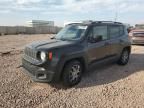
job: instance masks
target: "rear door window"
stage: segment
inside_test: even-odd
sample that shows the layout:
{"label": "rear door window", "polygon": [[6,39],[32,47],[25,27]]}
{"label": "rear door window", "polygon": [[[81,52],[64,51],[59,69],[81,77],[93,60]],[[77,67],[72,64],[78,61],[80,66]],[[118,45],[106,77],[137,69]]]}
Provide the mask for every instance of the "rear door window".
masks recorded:
{"label": "rear door window", "polygon": [[123,35],[124,34],[124,30],[123,26],[109,26],[109,34],[111,38],[119,37]]}

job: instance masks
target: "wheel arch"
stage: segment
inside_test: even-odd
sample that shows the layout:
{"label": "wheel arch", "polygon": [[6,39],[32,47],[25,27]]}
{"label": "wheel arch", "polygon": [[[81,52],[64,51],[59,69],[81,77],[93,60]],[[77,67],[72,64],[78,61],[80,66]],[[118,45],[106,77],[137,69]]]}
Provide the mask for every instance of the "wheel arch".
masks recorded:
{"label": "wheel arch", "polygon": [[66,65],[67,64],[70,62],[75,61],[79,61],[81,63],[83,70],[84,73],[86,71],[88,67],[85,59],[83,58],[85,57],[74,57],[76,58],[72,58],[65,61],[63,67],[61,71],[60,78],[61,80],[63,72]]}

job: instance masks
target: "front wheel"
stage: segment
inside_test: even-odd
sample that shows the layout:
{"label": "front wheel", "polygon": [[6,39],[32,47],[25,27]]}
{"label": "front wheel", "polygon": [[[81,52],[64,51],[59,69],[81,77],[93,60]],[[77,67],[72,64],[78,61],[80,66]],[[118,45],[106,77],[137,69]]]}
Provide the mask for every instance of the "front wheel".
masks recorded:
{"label": "front wheel", "polygon": [[119,60],[118,59],[118,64],[121,65],[126,65],[127,64],[129,60],[129,56],[130,54],[129,50],[125,49],[122,51],[122,53]]}
{"label": "front wheel", "polygon": [[68,86],[69,87],[73,86],[77,84],[81,81],[82,73],[82,66],[80,62],[78,61],[72,61],[67,64],[66,65],[64,68],[64,70],[63,74],[62,79],[64,86]]}

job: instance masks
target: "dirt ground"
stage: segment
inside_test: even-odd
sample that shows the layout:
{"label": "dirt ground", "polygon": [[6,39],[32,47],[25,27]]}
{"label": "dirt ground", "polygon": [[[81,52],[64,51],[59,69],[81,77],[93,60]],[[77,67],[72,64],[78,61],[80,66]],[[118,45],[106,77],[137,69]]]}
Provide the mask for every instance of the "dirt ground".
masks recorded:
{"label": "dirt ground", "polygon": [[51,85],[44,83],[37,83],[32,81],[29,76],[25,75],[22,71],[21,66],[20,68],[21,62],[21,57],[23,53],[24,44],[25,45],[33,41],[49,39],[50,35],[13,35],[9,36],[0,36],[0,108],[60,108],[97,108],[95,107],[103,108],[108,107],[113,108],[111,107],[118,108],[144,108],[144,46],[132,46],[132,53],[128,65],[124,66],[120,66],[116,64],[109,64],[100,68],[94,69],[89,72],[85,74],[80,84],[72,88],[67,89],[62,87],[58,85]]}

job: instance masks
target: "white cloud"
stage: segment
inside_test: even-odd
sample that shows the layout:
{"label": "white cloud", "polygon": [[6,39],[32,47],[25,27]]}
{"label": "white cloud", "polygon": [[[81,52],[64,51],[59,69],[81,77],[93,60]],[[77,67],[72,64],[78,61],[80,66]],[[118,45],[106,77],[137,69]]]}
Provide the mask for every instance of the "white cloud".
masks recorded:
{"label": "white cloud", "polygon": [[13,13],[18,16],[26,18],[28,17],[33,18],[39,18],[44,17],[45,19],[47,18],[51,18],[57,20],[65,20],[63,19],[70,20],[77,20],[77,18],[79,18],[78,20],[82,18],[84,19],[88,19],[97,17],[98,19],[102,19],[111,20],[115,16],[116,10],[118,13],[118,18],[122,20],[127,22],[131,20],[131,22],[134,22],[138,20],[143,20],[144,0],[0,0],[0,12],[2,15],[2,17],[4,17],[3,14],[10,15],[12,15],[8,13]]}
{"label": "white cloud", "polygon": [[42,1],[43,0],[16,0],[16,3],[22,5],[32,3],[38,3]]}
{"label": "white cloud", "polygon": [[79,1],[73,0],[63,0],[63,6],[60,6],[66,10],[77,12],[86,12],[101,11],[116,11],[116,10],[122,13],[133,12],[140,12],[144,10],[144,1],[140,0],[83,0]]}
{"label": "white cloud", "polygon": [[103,6],[105,4],[109,5],[111,2],[106,2],[111,0],[104,0],[106,1],[100,0],[91,0],[77,1],[77,2],[74,0],[63,0],[63,4],[64,2],[63,7],[63,8],[68,9],[70,11],[75,11],[75,12],[79,11],[84,12],[91,11],[100,7],[101,6]]}
{"label": "white cloud", "polygon": [[5,14],[10,12],[10,10],[0,10],[1,15],[2,14]]}
{"label": "white cloud", "polygon": [[137,0],[78,0],[80,1],[76,0],[0,0],[0,10],[9,11],[24,11],[28,12],[35,11],[40,11],[43,13],[50,13],[48,12],[49,10],[51,14],[52,12],[56,13],[59,13],[60,11],[64,13],[65,12],[84,13],[95,12],[112,11],[116,11],[116,9],[120,12],[122,13],[133,12],[133,11],[138,12],[144,10],[144,6],[143,8],[144,2],[140,0],[135,1]]}

